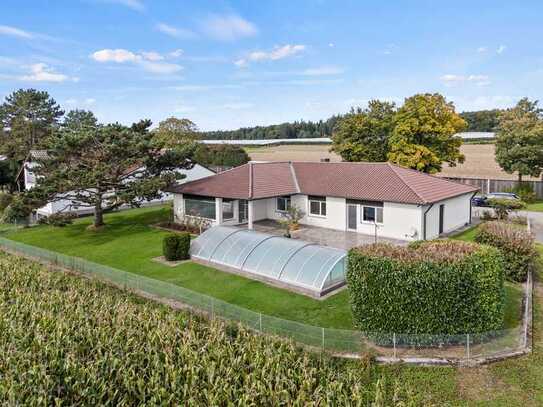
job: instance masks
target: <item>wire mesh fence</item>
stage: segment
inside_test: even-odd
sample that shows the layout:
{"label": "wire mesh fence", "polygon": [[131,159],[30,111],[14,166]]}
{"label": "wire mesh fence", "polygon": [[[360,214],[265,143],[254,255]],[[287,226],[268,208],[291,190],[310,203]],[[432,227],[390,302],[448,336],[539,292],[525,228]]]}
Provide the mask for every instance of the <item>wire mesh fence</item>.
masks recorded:
{"label": "wire mesh fence", "polygon": [[165,300],[176,301],[217,318],[238,322],[253,330],[290,339],[303,345],[346,356],[355,357],[365,352],[369,352],[382,360],[461,362],[472,362],[505,357],[529,351],[531,347],[530,340],[531,321],[532,283],[530,275],[525,287],[523,320],[521,325],[511,329],[473,334],[447,335],[417,335],[372,333],[312,326],[305,324],[255,312],[167,282],[150,278],[88,261],[83,259],[24,244],[0,236],[0,248],[15,252],[68,269],[92,278]]}

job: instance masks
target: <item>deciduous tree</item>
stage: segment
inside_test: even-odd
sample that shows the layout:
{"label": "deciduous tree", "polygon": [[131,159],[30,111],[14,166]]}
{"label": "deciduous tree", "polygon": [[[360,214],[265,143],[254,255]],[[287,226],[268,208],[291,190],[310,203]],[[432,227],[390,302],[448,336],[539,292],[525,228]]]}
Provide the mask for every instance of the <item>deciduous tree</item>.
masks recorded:
{"label": "deciduous tree", "polygon": [[406,99],[403,106],[399,109],[395,117],[395,126],[389,142],[390,151],[388,155],[389,161],[429,173],[440,172],[443,161],[453,166],[464,161],[464,156],[460,151],[462,139],[454,135],[466,128],[466,123],[455,111],[454,105],[439,94],[418,94]]}
{"label": "deciduous tree", "polygon": [[504,112],[500,117],[499,128],[496,141],[496,160],[503,170],[511,174],[517,171],[519,183],[523,176],[528,176],[539,177],[543,169],[543,121],[542,114],[543,110],[538,107],[538,102],[523,98],[518,103],[515,107]]}
{"label": "deciduous tree", "polygon": [[387,160],[387,156],[389,149],[388,141],[393,128],[395,109],[394,103],[384,102],[377,100],[371,100],[366,109],[352,109],[350,113],[343,117],[337,122],[332,138],[333,143],[331,150],[337,153],[346,161],[371,161],[378,162]]}
{"label": "deciduous tree", "polygon": [[156,141],[166,148],[174,147],[184,143],[188,140],[195,140],[197,137],[197,133],[198,129],[195,123],[194,123],[188,119],[180,119],[173,117],[171,117],[160,122],[158,127],[154,132]]}

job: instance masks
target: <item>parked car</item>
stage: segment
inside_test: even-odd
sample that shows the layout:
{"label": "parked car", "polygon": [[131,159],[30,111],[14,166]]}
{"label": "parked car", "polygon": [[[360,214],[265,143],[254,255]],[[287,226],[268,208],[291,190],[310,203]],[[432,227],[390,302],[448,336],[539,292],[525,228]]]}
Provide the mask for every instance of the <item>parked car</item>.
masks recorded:
{"label": "parked car", "polygon": [[487,207],[491,206],[489,202],[490,199],[501,199],[520,200],[519,196],[514,193],[498,192],[493,192],[488,194],[480,196],[475,196],[472,200],[472,205],[480,207]]}

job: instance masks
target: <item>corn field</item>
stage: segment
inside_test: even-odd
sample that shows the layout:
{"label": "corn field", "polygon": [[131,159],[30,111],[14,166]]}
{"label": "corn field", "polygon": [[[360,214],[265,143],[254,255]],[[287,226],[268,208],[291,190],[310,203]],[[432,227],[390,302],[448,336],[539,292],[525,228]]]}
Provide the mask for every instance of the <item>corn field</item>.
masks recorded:
{"label": "corn field", "polygon": [[420,401],[415,401],[413,392],[399,383],[388,381],[372,366],[370,358],[354,362],[341,361],[322,355],[307,353],[289,342],[252,333],[239,326],[206,320],[186,312],[180,312],[101,283],[47,268],[36,263],[0,252],[0,405],[110,405],[114,406],[151,405],[200,405],[211,406],[234,405],[420,405]]}

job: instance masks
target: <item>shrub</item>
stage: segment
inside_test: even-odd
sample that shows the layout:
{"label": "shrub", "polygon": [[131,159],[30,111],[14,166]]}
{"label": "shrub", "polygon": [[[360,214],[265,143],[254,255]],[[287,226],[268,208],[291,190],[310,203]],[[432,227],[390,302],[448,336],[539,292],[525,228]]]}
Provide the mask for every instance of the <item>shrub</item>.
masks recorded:
{"label": "shrub", "polygon": [[507,189],[505,192],[511,192],[517,194],[521,200],[527,203],[532,203],[536,201],[536,195],[533,188],[532,184],[524,182],[522,182],[515,187]]}
{"label": "shrub", "polygon": [[504,259],[504,269],[505,275],[508,280],[520,282],[525,281],[529,272],[535,270],[537,264],[538,254],[535,246],[533,236],[523,228],[516,225],[503,222],[489,222],[479,226],[474,241],[496,247],[501,251]]}
{"label": "shrub", "polygon": [[75,213],[67,212],[59,212],[61,213],[56,213],[46,217],[40,218],[39,223],[59,227],[64,227],[68,225],[73,223],[73,221],[76,217]]}
{"label": "shrub", "polygon": [[408,247],[400,247],[379,243],[349,250],[347,276],[353,319],[358,328],[375,338],[383,334],[389,338],[392,334],[454,334],[477,333],[500,329],[503,325],[504,311],[504,280],[501,254],[496,248],[458,241],[431,241]]}
{"label": "shrub", "polygon": [[510,212],[525,208],[526,204],[521,201],[509,199],[503,199],[495,198],[488,200],[489,204],[495,209],[496,215],[499,220],[506,220],[509,216]]}
{"label": "shrub", "polygon": [[191,238],[190,239],[190,234],[186,232],[185,232],[178,235],[178,243],[176,252],[177,254],[177,259],[180,260],[185,260],[190,258],[190,254],[189,254]]}
{"label": "shrub", "polygon": [[2,214],[2,221],[10,223],[14,223],[23,220],[27,220],[29,215],[32,213],[32,208],[22,195],[15,195],[10,203],[4,210]]}
{"label": "shrub", "polygon": [[171,261],[177,261],[178,251],[178,235],[174,234],[171,234],[163,238],[163,254],[166,260]]}
{"label": "shrub", "polygon": [[167,261],[174,261],[185,260],[190,257],[189,253],[190,247],[190,234],[185,232],[180,234],[171,234],[165,237],[163,241],[163,254]]}
{"label": "shrub", "polygon": [[1,213],[10,205],[13,200],[13,196],[12,194],[0,192],[0,213]]}

